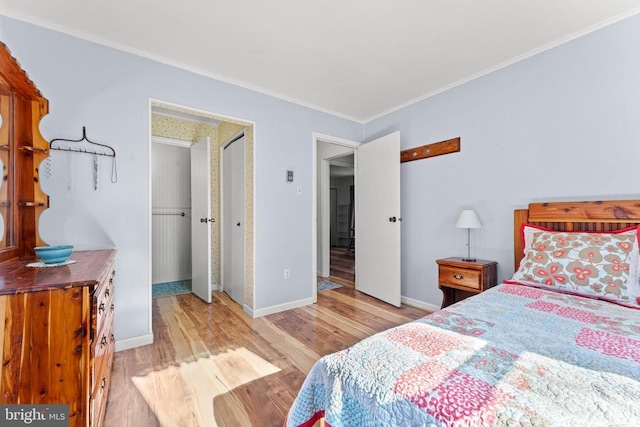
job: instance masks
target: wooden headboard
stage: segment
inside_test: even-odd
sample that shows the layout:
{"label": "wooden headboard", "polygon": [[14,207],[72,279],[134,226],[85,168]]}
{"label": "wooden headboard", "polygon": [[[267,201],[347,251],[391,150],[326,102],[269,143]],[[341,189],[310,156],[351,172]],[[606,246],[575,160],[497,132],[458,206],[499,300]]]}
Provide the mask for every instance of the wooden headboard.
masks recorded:
{"label": "wooden headboard", "polygon": [[618,200],[614,201],[586,201],[564,202],[531,203],[528,209],[514,210],[514,253],[515,269],[517,270],[521,260],[524,256],[524,243],[522,239],[521,226],[526,223],[540,226],[560,231],[612,231],[640,224],[640,200]]}

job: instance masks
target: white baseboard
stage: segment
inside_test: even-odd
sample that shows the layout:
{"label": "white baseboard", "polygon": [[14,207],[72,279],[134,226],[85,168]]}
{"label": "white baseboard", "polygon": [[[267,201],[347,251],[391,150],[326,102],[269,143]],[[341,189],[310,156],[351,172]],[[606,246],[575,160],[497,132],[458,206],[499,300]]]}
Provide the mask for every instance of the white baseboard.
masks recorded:
{"label": "white baseboard", "polygon": [[247,304],[243,305],[243,311],[249,315],[250,317],[255,318],[253,309],[251,309]]}
{"label": "white baseboard", "polygon": [[301,300],[293,301],[288,303],[276,305],[255,310],[253,310],[246,305],[243,307],[245,312],[253,318],[255,318],[277,313],[288,310],[304,306],[314,304],[314,298],[306,298]]}
{"label": "white baseboard", "polygon": [[153,334],[148,334],[134,337],[120,340],[117,340],[115,346],[115,351],[117,352],[122,351],[141,346],[147,345],[153,343]]}
{"label": "white baseboard", "polygon": [[415,299],[404,296],[401,296],[401,303],[414,307],[426,310],[432,312],[438,311],[442,308],[436,305],[425,302]]}

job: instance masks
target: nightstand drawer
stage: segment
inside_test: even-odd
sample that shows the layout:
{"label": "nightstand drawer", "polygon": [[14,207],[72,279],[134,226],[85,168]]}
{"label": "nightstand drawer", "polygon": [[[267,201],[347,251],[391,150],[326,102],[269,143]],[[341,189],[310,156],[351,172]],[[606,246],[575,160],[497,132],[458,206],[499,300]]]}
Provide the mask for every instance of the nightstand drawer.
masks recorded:
{"label": "nightstand drawer", "polygon": [[468,269],[462,269],[441,265],[439,268],[439,276],[440,284],[451,286],[457,288],[464,288],[472,290],[481,290],[481,271]]}

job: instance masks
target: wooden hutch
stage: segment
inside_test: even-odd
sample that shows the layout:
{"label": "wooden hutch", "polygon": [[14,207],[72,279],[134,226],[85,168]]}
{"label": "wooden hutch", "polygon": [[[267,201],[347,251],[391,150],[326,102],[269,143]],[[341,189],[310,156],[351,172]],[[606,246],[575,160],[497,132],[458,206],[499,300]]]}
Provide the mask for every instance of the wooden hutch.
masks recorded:
{"label": "wooden hutch", "polygon": [[72,257],[76,264],[46,268],[27,268],[26,264],[36,261],[33,247],[45,245],[38,233],[38,221],[42,212],[49,207],[49,199],[39,186],[39,165],[49,154],[49,145],[39,132],[40,119],[48,113],[48,103],[2,42],[0,45],[0,164],[2,168],[2,180],[0,184],[0,364],[0,404],[68,404],[70,426],[100,426],[103,422],[115,344],[113,331],[114,303],[114,270],[115,250],[85,251],[75,252]]}

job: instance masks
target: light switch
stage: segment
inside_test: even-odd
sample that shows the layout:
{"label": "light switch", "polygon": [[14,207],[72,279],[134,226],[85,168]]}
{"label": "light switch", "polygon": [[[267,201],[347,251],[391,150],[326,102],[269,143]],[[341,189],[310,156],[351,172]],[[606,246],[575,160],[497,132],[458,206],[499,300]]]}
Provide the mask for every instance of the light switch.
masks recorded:
{"label": "light switch", "polygon": [[297,186],[297,194],[298,196],[302,195],[302,186]]}

